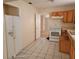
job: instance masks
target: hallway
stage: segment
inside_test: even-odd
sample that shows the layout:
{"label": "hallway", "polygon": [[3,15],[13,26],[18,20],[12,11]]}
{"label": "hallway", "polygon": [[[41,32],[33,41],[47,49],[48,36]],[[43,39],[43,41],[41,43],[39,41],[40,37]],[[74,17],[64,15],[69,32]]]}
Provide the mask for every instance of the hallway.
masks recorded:
{"label": "hallway", "polygon": [[69,59],[69,55],[62,53],[60,53],[58,47],[59,49],[58,44],[58,42],[51,42],[45,39],[46,38],[43,38],[39,39],[35,41],[24,49],[25,50],[21,51],[22,52],[18,54],[15,59]]}

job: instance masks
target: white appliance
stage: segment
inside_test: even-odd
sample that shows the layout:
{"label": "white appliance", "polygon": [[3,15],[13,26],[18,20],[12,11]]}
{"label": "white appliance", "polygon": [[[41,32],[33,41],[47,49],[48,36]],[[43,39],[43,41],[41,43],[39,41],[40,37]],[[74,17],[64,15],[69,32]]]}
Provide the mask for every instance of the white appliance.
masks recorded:
{"label": "white appliance", "polygon": [[61,28],[62,18],[64,17],[60,16],[62,17],[56,16],[51,17],[53,18],[48,18],[47,21],[48,24],[47,25],[49,33],[49,40],[52,41],[59,41],[59,37],[61,34]]}

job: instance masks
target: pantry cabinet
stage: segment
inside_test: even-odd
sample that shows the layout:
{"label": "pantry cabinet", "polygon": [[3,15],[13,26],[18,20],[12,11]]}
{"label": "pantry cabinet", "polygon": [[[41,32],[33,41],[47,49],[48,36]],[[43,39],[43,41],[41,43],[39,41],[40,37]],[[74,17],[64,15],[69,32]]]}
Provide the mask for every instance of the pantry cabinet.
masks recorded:
{"label": "pantry cabinet", "polygon": [[19,16],[19,8],[17,7],[6,4],[3,4],[4,12],[4,14],[9,15],[15,16]]}

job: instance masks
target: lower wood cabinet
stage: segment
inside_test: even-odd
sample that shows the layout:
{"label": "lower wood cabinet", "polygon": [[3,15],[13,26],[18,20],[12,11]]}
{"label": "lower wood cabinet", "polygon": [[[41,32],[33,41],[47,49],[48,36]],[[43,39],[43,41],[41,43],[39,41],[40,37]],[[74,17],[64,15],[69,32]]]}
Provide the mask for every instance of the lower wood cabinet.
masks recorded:
{"label": "lower wood cabinet", "polygon": [[59,45],[60,47],[59,46],[60,52],[67,53],[69,54],[70,48],[70,43],[66,38],[68,37],[61,36]]}
{"label": "lower wood cabinet", "polygon": [[70,53],[70,59],[75,59],[75,49],[71,44]]}
{"label": "lower wood cabinet", "polygon": [[61,52],[65,52],[66,54],[66,49],[65,44],[66,46],[64,39],[63,41],[63,37],[60,37],[59,46],[59,51]]}
{"label": "lower wood cabinet", "polygon": [[62,53],[66,53],[70,55],[70,59],[75,59],[75,48],[73,46],[71,39],[70,40],[69,35],[68,37],[66,32],[63,32],[61,36],[60,35],[59,46],[59,51]]}

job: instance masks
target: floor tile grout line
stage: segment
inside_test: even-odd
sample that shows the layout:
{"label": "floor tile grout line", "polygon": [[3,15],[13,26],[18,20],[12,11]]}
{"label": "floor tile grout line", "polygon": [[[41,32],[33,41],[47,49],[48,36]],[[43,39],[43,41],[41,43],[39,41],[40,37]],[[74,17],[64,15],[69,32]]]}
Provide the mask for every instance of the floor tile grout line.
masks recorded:
{"label": "floor tile grout line", "polygon": [[[26,48],[26,47],[20,52],[23,53],[23,50],[27,49]],[[35,42],[34,40],[33,44],[33,46]],[[31,48],[32,47],[30,47],[27,51]],[[30,43],[29,47],[31,45]],[[17,55],[18,56],[21,54]],[[28,47],[27,46],[27,48],[28,48]]]}
{"label": "floor tile grout line", "polygon": [[[40,57],[43,57],[43,59],[47,59],[45,58],[47,55],[53,58],[52,59],[55,59],[56,57],[58,55],[60,57],[60,59],[63,59],[63,57],[62,56],[64,56],[63,54],[58,51],[58,48],[59,46],[58,45],[59,42],[51,42],[47,40],[43,40],[43,39],[35,41],[34,43],[28,46],[31,46],[30,48],[27,47],[23,50],[23,53],[25,51],[25,53],[24,56],[26,56],[28,53],[27,52],[30,52],[29,56],[27,57],[27,59],[30,59],[30,57],[32,57],[32,55],[34,55],[35,54],[34,58],[35,57],[35,59],[41,58]],[[44,55],[43,56],[41,55],[42,54],[44,53]],[[56,54],[56,52],[59,54],[55,55]],[[50,52],[52,51],[52,53],[49,53]],[[35,53],[37,53],[37,55]],[[51,50],[51,49],[53,49]],[[48,51],[50,51],[48,52]],[[21,56],[19,55],[19,56]],[[54,56],[56,56],[54,57]],[[33,49],[33,50],[32,50]],[[44,50],[45,50],[45,51]],[[53,50],[53,51],[52,51]],[[44,51],[44,52],[43,51]],[[34,53],[34,54],[33,53]],[[48,53],[49,53],[49,54]],[[51,55],[51,56],[50,55]],[[25,58],[25,57],[24,58]],[[49,58],[49,57],[48,58]]]}
{"label": "floor tile grout line", "polygon": [[[47,56],[47,54],[44,56],[44,59],[46,59],[45,56]],[[49,48],[49,46],[48,46],[47,53]],[[48,44],[49,45],[49,44]]]}
{"label": "floor tile grout line", "polygon": [[[32,52],[33,53],[35,50]],[[32,55],[32,54],[31,53],[31,55]]]}
{"label": "floor tile grout line", "polygon": [[[37,59],[39,56],[38,54]],[[40,51],[39,54],[41,53]],[[42,47],[43,47],[43,46],[42,45]],[[42,48],[41,49],[42,51]]]}

